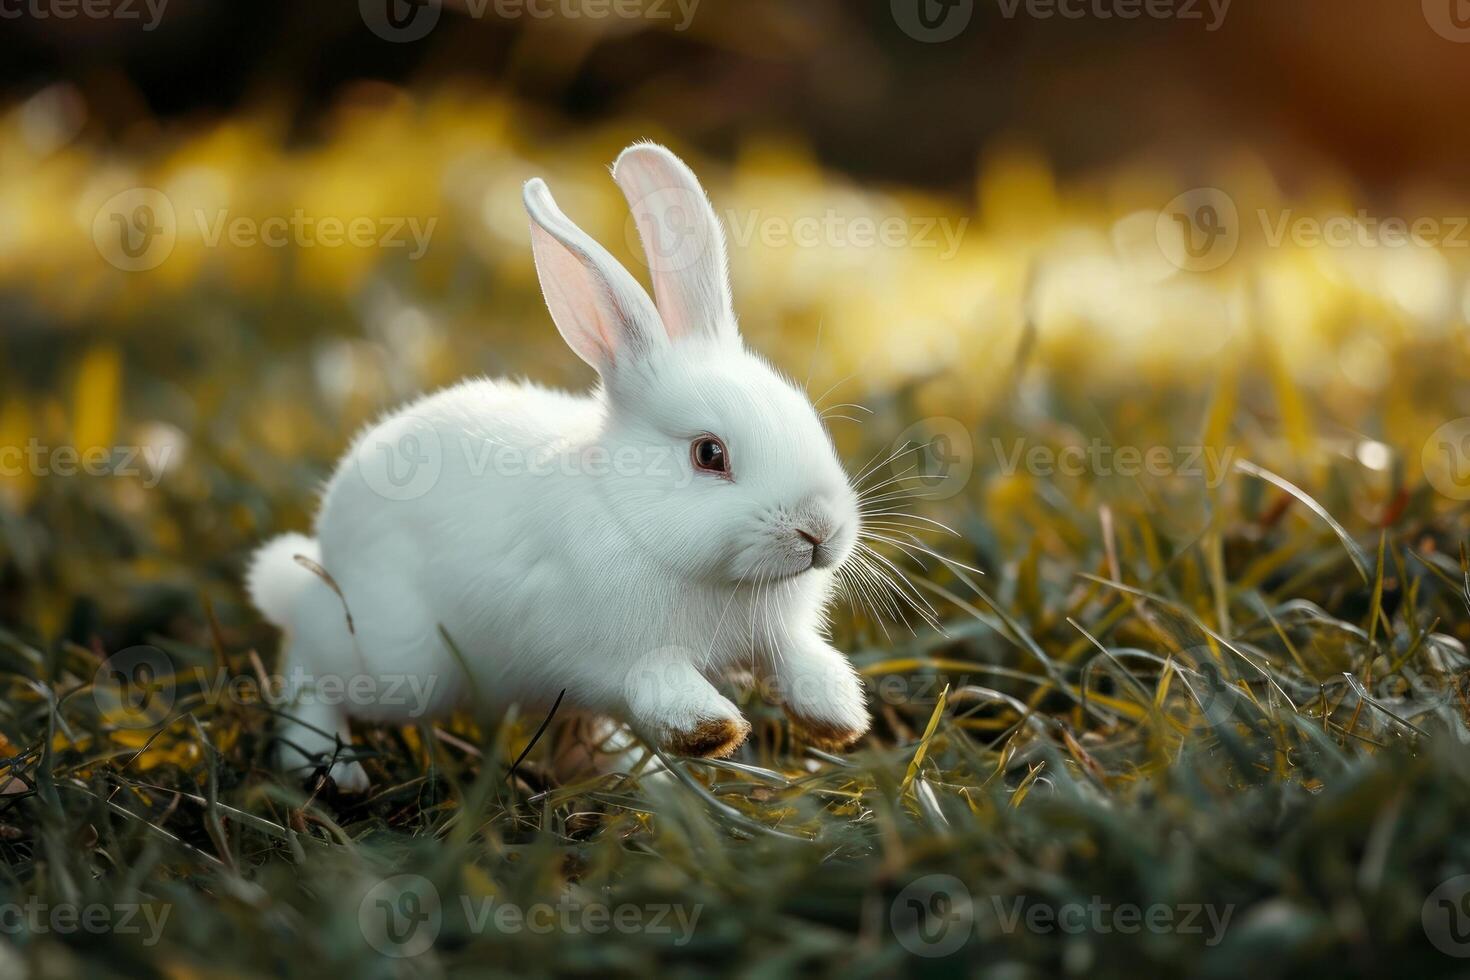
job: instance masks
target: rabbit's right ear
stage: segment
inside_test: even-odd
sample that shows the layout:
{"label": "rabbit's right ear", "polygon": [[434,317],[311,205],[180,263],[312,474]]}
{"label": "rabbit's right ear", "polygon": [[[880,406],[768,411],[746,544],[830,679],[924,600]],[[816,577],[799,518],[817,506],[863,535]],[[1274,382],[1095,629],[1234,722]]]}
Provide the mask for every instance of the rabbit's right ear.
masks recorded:
{"label": "rabbit's right ear", "polygon": [[648,294],[620,263],[560,211],[543,180],[536,178],[526,182],[522,196],[531,220],[531,235],[534,260],[545,299],[558,331],[576,354],[603,374],[620,360],[631,359],[668,343],[667,334]]}
{"label": "rabbit's right ear", "polygon": [[623,151],[614,164],[613,177],[629,202],[650,268],[658,310],[671,337],[702,336],[739,344],[739,336],[731,299],[725,241],[721,225],[699,181],[687,165],[665,147],[647,142],[634,144]]}

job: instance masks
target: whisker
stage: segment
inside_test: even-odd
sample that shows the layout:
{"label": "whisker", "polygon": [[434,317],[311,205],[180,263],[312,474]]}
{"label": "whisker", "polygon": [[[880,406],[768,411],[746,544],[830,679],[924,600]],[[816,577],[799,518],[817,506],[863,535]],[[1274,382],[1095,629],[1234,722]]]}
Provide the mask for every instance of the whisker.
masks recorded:
{"label": "whisker", "polygon": [[923,480],[928,478],[924,475],[908,476],[908,474],[918,466],[917,462],[883,482],[872,486],[861,488],[860,498],[870,496],[885,487],[898,482],[908,480]]}
{"label": "whisker", "polygon": [[[902,586],[907,589],[907,593],[899,591],[899,595],[907,595],[911,593],[913,598],[918,600],[928,612],[920,612],[933,627],[943,633],[936,619],[937,612],[924,596],[910,583],[900,568],[879,552],[863,542],[858,542],[858,547],[894,575],[893,584]],[[882,571],[876,567],[874,571]]]}
{"label": "whisker", "polygon": [[862,517],[866,519],[876,517],[898,517],[905,518],[931,525],[959,538],[959,532],[940,522],[923,516],[901,511],[886,510],[873,512],[863,512]]}
{"label": "whisker", "polygon": [[850,403],[843,403],[831,406],[823,412],[823,418],[829,412],[839,409],[848,408],[856,409],[864,412],[870,415],[874,414],[873,410],[861,404],[848,402]]}
{"label": "whisker", "polygon": [[949,566],[962,568],[968,571],[983,575],[983,571],[943,555],[928,548],[910,535],[910,542],[905,542],[879,534],[863,534],[859,536],[872,540],[876,540],[893,545],[911,553],[912,550],[917,550]]}
{"label": "whisker", "polygon": [[901,602],[937,631],[942,632],[934,616],[920,605],[928,606],[927,599],[913,588],[896,568],[897,580],[871,559],[875,558],[893,568],[883,557],[865,546],[861,546],[867,553],[860,567],[893,613],[896,621],[901,622],[913,635],[917,635],[910,624],[898,612],[897,601]]}
{"label": "whisker", "polygon": [[880,606],[894,622],[904,622],[899,608],[893,601],[889,593],[891,589],[877,575],[865,555],[855,554],[853,567],[855,576],[872,611],[874,620],[887,639],[892,639],[884,617],[879,611]]}
{"label": "whisker", "polygon": [[821,402],[834,390],[857,376],[857,372],[853,372],[837,382],[824,391],[823,394],[813,401],[813,407],[820,407]]}
{"label": "whisker", "polygon": [[811,357],[809,361],[808,373],[803,383],[803,391],[810,397],[810,382],[821,346],[824,318],[819,318],[818,327],[815,341]]}
{"label": "whisker", "polygon": [[899,549],[906,556],[914,560],[926,573],[930,570],[921,555],[915,551],[911,545],[883,534],[869,532],[861,535],[862,540],[890,545]]}
{"label": "whisker", "polygon": [[944,528],[935,528],[929,525],[904,519],[888,518],[890,519],[869,519],[862,522],[862,528],[873,527],[880,528],[890,532],[902,530],[912,532],[926,532],[931,533],[939,529],[952,535],[956,533]]}
{"label": "whisker", "polygon": [[710,644],[706,654],[706,660],[712,657],[717,643],[720,631],[733,601],[741,586],[745,581],[749,573],[738,579],[725,604],[712,634]]}
{"label": "whisker", "polygon": [[872,457],[859,474],[852,481],[854,488],[861,488],[864,482],[883,466],[911,448],[913,444],[908,441],[894,449],[880,461],[875,463],[873,461],[883,454],[882,448]]}
{"label": "whisker", "polygon": [[873,504],[886,505],[909,499],[932,499],[932,491],[927,489],[922,492],[911,492],[907,490],[896,491],[863,500],[863,504]]}

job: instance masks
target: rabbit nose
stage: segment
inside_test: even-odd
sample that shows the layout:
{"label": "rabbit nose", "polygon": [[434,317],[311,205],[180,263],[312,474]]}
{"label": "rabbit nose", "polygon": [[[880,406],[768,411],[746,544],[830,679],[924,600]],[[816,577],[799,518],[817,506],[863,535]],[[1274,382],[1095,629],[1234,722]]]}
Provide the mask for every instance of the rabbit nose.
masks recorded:
{"label": "rabbit nose", "polygon": [[829,525],[823,525],[814,532],[802,527],[796,527],[795,532],[802,539],[812,545],[811,556],[812,567],[825,568],[835,563],[836,554],[832,546],[825,543],[834,536],[834,529]]}

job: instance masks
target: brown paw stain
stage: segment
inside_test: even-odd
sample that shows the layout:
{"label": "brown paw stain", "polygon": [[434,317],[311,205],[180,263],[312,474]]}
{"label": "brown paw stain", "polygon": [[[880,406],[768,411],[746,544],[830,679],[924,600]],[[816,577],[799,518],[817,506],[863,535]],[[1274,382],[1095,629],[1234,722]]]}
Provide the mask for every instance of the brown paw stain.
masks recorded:
{"label": "brown paw stain", "polygon": [[829,722],[798,716],[787,709],[783,709],[794,730],[805,742],[823,750],[838,751],[849,748],[866,734],[867,728],[856,730],[834,725]]}
{"label": "brown paw stain", "polygon": [[743,743],[750,731],[750,724],[743,719],[721,719],[704,720],[688,731],[671,733],[668,747],[677,754],[710,758],[722,758],[731,754]]}

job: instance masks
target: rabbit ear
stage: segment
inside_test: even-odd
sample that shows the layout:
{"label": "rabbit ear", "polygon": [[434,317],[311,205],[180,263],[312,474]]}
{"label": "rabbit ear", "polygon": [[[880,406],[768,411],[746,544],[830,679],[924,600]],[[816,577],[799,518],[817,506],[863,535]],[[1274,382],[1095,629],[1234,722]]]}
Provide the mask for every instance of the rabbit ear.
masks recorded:
{"label": "rabbit ear", "polygon": [[738,342],[739,336],[731,301],[724,236],[715,212],[693,172],[668,149],[650,142],[625,148],[613,167],[613,176],[629,202],[643,244],[651,274],[658,309],[670,337],[703,336]]}
{"label": "rabbit ear", "polygon": [[619,262],[560,211],[543,180],[536,178],[526,182],[522,196],[530,217],[533,255],[543,293],[557,329],[576,354],[603,374],[620,359],[632,359],[657,347],[667,346],[668,340],[656,310],[646,292]]}

